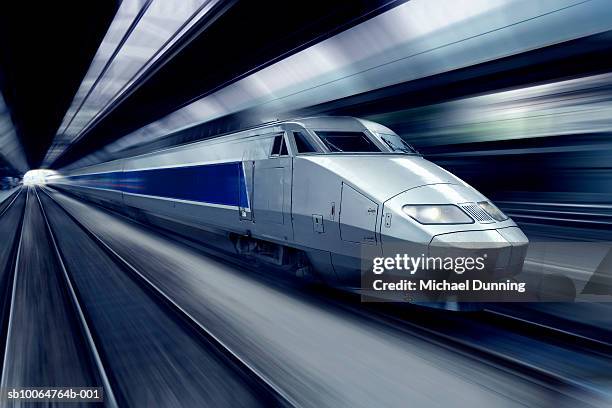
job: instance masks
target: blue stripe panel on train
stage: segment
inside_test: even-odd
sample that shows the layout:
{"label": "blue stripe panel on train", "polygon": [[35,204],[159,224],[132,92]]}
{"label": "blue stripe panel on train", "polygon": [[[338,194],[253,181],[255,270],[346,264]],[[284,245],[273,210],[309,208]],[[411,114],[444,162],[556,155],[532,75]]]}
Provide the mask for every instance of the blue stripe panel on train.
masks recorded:
{"label": "blue stripe panel on train", "polygon": [[85,186],[110,189],[131,193],[216,204],[245,207],[249,208],[245,180],[241,162],[232,162],[185,167],[117,172],[66,177],[77,182],[76,184]]}

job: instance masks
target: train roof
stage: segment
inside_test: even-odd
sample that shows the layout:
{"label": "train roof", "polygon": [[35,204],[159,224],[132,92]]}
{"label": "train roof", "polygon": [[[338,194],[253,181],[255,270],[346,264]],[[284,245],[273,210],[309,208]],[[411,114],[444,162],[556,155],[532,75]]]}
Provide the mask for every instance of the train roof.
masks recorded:
{"label": "train roof", "polygon": [[349,116],[319,116],[315,117],[310,117],[288,120],[279,123],[297,123],[312,129],[327,129],[350,130],[360,130],[364,127],[372,131],[382,133],[395,133],[388,128],[378,123],[363,119]]}
{"label": "train roof", "polygon": [[[188,146],[216,143],[222,140],[226,140],[234,138],[241,138],[259,134],[278,131],[280,126],[291,123],[297,124],[313,130],[332,130],[355,131],[361,131],[365,128],[373,132],[388,133],[395,133],[386,127],[375,122],[359,118],[348,116],[315,116],[309,117],[283,120],[262,124],[248,129],[244,129],[184,144],[169,147],[137,155],[130,158],[136,158],[145,157],[165,152],[182,149]],[[71,171],[70,173],[81,173],[116,163],[120,163],[129,158],[121,158],[113,160],[95,164]]]}

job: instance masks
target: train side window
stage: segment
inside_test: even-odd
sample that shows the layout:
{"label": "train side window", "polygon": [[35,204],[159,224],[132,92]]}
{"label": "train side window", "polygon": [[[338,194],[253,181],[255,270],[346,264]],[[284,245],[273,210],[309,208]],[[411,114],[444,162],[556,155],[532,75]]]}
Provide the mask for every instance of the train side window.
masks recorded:
{"label": "train side window", "polygon": [[286,142],[284,138],[282,138],[283,140],[282,142],[280,155],[283,156],[288,156],[288,151]]}
{"label": "train side window", "polygon": [[294,131],[293,133],[298,153],[307,153],[316,152],[316,150],[312,145],[305,135],[301,132]]}
{"label": "train side window", "polygon": [[274,138],[274,141],[270,155],[273,156],[278,156],[281,152],[281,148],[283,144],[283,135],[279,135]]}
{"label": "train side window", "polygon": [[270,155],[275,157],[278,156],[289,156],[287,146],[284,140],[284,136],[282,135],[277,135],[274,139],[274,141]]}

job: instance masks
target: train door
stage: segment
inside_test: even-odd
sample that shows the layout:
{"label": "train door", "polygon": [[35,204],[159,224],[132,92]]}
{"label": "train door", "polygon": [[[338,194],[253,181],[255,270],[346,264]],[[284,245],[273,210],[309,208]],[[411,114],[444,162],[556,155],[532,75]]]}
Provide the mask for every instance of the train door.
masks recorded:
{"label": "train door", "polygon": [[246,160],[243,156],[241,172],[238,178],[239,204],[239,217],[241,221],[253,221],[252,202],[254,182],[254,175],[255,161]]}
{"label": "train door", "polygon": [[260,235],[283,241],[292,240],[293,236],[291,217],[291,209],[292,159],[285,134],[280,133],[274,137],[268,159],[255,161],[253,197],[253,218],[255,222],[255,231]]}

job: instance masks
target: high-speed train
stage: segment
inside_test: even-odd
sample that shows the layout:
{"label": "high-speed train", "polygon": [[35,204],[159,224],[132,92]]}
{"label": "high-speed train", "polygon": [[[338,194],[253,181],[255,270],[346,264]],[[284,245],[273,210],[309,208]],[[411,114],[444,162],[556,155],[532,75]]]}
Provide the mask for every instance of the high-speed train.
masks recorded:
{"label": "high-speed train", "polygon": [[298,274],[313,275],[331,285],[357,288],[360,284],[360,265],[364,250],[386,256],[394,256],[400,243],[418,244],[425,253],[436,245],[471,243],[505,249],[507,255],[496,260],[493,273],[500,277],[509,277],[521,270],[528,240],[516,224],[476,190],[449,172],[426,160],[398,135],[386,127],[370,121],[349,117],[316,117],[278,122],[239,132],[134,157],[95,165],[65,174],[53,181],[58,186],[92,200],[133,209],[212,231],[220,232],[229,237],[238,253],[287,267]]}

